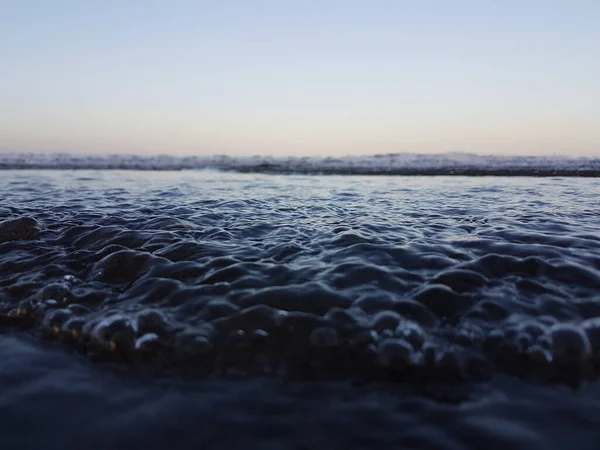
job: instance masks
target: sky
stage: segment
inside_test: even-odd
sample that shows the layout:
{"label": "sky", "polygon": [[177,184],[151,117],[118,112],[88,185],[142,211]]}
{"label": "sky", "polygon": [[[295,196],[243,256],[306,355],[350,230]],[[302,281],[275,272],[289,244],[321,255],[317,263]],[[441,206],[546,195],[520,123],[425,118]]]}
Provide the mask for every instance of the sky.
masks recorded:
{"label": "sky", "polygon": [[600,1],[570,0],[195,0],[0,0],[0,151],[206,155],[210,154],[333,155],[409,152],[432,153],[460,151],[489,154],[529,155],[556,154],[600,156]]}

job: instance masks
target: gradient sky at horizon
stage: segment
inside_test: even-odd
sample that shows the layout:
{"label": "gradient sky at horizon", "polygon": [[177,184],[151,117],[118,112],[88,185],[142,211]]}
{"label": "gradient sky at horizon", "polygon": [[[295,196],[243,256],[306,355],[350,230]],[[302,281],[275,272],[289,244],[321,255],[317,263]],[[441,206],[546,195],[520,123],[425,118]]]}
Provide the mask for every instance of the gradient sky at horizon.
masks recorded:
{"label": "gradient sky at horizon", "polygon": [[410,0],[217,0],[209,1],[97,0],[0,0],[0,151],[51,151],[120,153],[321,155],[463,151],[480,153],[600,155],[600,5],[599,1],[513,0]]}

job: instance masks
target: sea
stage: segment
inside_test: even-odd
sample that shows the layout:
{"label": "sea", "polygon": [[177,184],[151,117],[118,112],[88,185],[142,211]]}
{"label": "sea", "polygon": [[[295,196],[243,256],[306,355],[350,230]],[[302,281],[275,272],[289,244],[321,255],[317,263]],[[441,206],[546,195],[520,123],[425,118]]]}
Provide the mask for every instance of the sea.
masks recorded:
{"label": "sea", "polygon": [[13,159],[0,170],[0,433],[2,449],[468,449],[596,449],[600,447],[600,211],[600,181],[589,161],[566,167],[529,165],[514,173],[514,161],[490,175],[479,165],[466,177],[454,164],[435,173],[388,174],[371,166],[304,166],[303,170],[263,163],[240,167],[212,165],[196,168],[147,165],[27,167]]}

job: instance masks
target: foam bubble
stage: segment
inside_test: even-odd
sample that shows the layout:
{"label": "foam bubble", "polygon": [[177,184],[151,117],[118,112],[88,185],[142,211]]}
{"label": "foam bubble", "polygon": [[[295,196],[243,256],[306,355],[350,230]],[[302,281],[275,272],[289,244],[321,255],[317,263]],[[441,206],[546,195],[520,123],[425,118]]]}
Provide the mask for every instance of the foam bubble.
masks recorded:
{"label": "foam bubble", "polygon": [[41,229],[40,225],[33,217],[21,217],[19,218],[11,219],[0,222],[0,243],[12,241],[19,241],[33,239],[38,234]]}
{"label": "foam bubble", "polygon": [[414,351],[412,345],[404,339],[394,338],[387,338],[380,341],[377,347],[377,351],[379,356],[379,360],[383,365],[387,366],[400,363],[403,364],[407,364],[411,362],[414,354]]}
{"label": "foam bubble", "polygon": [[553,326],[550,330],[553,345],[552,347],[554,358],[557,362],[569,364],[581,363],[591,357],[592,353],[592,349],[589,341],[586,335],[582,329],[578,327],[565,324],[558,324]]}
{"label": "foam bubble", "polygon": [[380,333],[386,330],[395,330],[398,326],[402,319],[402,318],[399,314],[392,311],[383,311],[376,314],[371,321],[370,325],[372,329]]}

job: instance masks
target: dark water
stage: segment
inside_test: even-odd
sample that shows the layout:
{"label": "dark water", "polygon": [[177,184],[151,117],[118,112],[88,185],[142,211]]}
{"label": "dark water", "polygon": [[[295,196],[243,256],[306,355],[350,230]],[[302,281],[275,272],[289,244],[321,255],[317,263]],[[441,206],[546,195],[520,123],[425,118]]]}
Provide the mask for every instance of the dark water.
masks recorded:
{"label": "dark water", "polygon": [[600,180],[575,178],[361,177],[279,176],[189,172],[4,171],[0,183],[0,430],[4,448],[391,448],[566,448],[596,448],[600,438],[600,281]]}

